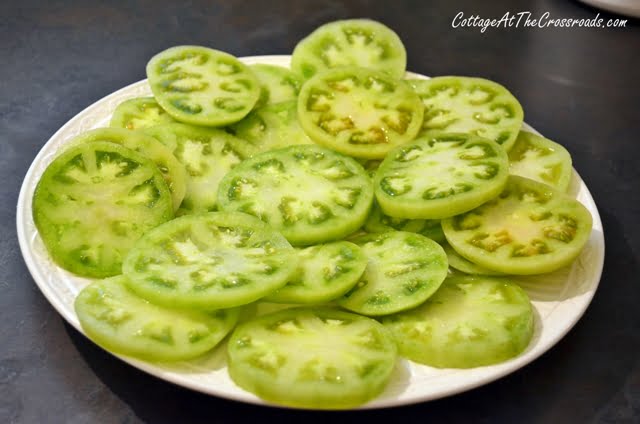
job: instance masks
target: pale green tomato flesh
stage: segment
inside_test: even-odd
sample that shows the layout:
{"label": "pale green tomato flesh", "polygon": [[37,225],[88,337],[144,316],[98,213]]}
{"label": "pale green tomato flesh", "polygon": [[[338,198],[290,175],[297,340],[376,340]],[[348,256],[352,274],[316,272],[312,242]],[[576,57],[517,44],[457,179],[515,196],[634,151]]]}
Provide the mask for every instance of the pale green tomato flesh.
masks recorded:
{"label": "pale green tomato flesh", "polygon": [[256,64],[248,66],[254,73],[261,85],[261,94],[257,106],[263,106],[269,104],[292,101],[296,99],[300,90],[302,83],[302,79],[290,70],[280,66],[264,64]]}
{"label": "pale green tomato flesh", "polygon": [[150,128],[147,132],[169,147],[179,162],[185,166],[187,174],[186,183],[186,194],[177,215],[191,214],[217,210],[217,191],[219,183],[227,173],[249,155],[250,149],[245,142],[219,129],[197,127],[178,123]]}
{"label": "pale green tomato flesh", "polygon": [[376,199],[385,215],[407,219],[442,219],[468,211],[497,196],[503,189],[508,177],[508,163],[507,154],[501,146],[489,140],[467,134],[455,134],[444,133],[430,136],[421,136],[415,141],[400,147],[389,153],[375,174],[374,185]]}
{"label": "pale green tomato flesh", "polygon": [[265,297],[265,301],[272,302],[301,304],[314,304],[331,301],[343,295],[356,284],[363,273],[367,264],[367,258],[359,247],[351,242],[343,241],[336,242],[313,246],[297,250],[298,269],[289,282],[283,287]]}
{"label": "pale green tomato flesh", "polygon": [[449,76],[426,79],[407,80],[420,97],[425,106],[424,119],[421,133],[428,133],[432,131],[469,133],[489,139],[499,144],[508,151],[514,143],[523,123],[524,115],[522,107],[516,98],[503,86],[492,81],[480,78]]}
{"label": "pale green tomato flesh", "polygon": [[549,185],[564,193],[568,190],[572,173],[572,160],[568,151],[560,145],[546,138],[521,130],[514,145],[509,152],[509,174],[517,175],[535,180]]}
{"label": "pale green tomato flesh", "polygon": [[354,312],[370,316],[377,316],[391,314],[414,307],[422,303],[436,291],[447,275],[448,265],[446,254],[440,245],[434,241],[418,234],[406,232],[394,231],[384,233],[367,235],[350,240],[361,247],[368,260],[367,266],[356,286],[338,300],[339,305]]}
{"label": "pale green tomato flesh", "polygon": [[298,145],[262,153],[244,161],[228,173],[220,183],[218,191],[218,204],[221,210],[245,212],[258,217],[279,231],[294,245],[308,245],[341,239],[360,228],[368,215],[373,197],[371,182],[362,167],[353,159],[316,145]]}
{"label": "pale green tomato flesh", "polygon": [[239,314],[237,309],[221,310],[210,312],[174,309],[154,305],[132,293],[126,286],[126,276],[117,276],[108,279],[96,281],[83,288],[74,301],[74,307],[82,328],[91,340],[110,351],[151,361],[173,361],[190,359],[201,355],[213,349],[235,326]]}
{"label": "pale green tomato flesh", "polygon": [[295,270],[295,251],[281,235],[256,218],[242,213],[211,212],[197,215],[183,216],[163,225],[144,235],[126,258],[123,269],[130,280],[130,288],[139,295],[155,303],[162,305],[210,310],[233,307],[250,303],[283,286]]}
{"label": "pale green tomato flesh", "polygon": [[172,198],[174,212],[179,208],[185,196],[187,180],[187,174],[185,168],[172,153],[167,147],[152,137],[137,131],[131,131],[120,128],[99,128],[82,133],[73,139],[70,144],[104,141],[119,144],[140,154],[150,159],[156,164],[169,188]]}
{"label": "pale green tomato flesh", "polygon": [[579,202],[545,184],[517,176],[510,176],[509,181],[503,192],[496,198],[469,212],[442,221],[443,230],[450,245],[463,257],[483,267],[508,274],[537,274],[550,272],[572,262],[579,254],[589,239],[592,227],[592,217],[588,210]]}
{"label": "pale green tomato flesh", "polygon": [[500,276],[505,274],[500,272],[491,270],[478,265],[466,259],[459,254],[448,244],[444,242],[443,247],[447,256],[448,262],[450,267],[465,274],[487,276]]}
{"label": "pale green tomato flesh", "polygon": [[116,106],[110,122],[110,127],[123,128],[130,130],[139,130],[153,126],[174,122],[176,121],[156,102],[154,97],[140,97],[126,100]]}
{"label": "pale green tomato flesh", "polygon": [[247,148],[252,155],[267,151],[300,144],[313,144],[312,140],[308,137],[300,125],[297,116],[297,104],[295,100],[271,105],[267,105],[253,110],[249,115],[239,122],[231,126],[229,130],[238,137],[247,142]]}
{"label": "pale green tomato flesh", "polygon": [[396,362],[397,348],[387,330],[375,320],[350,313],[326,308],[294,308],[268,314],[238,326],[231,336],[228,345],[228,365],[229,375],[235,383],[267,401],[280,405],[319,409],[342,409],[358,406],[380,394],[390,378]]}
{"label": "pale green tomato flesh", "polygon": [[47,250],[55,262],[63,268],[77,275],[100,278],[120,274],[123,258],[141,235],[173,217],[172,199],[169,190],[156,166],[149,160],[131,150],[114,143],[97,141],[75,145],[58,155],[46,169],[38,183],[33,197],[33,215],[35,224]]}
{"label": "pale green tomato flesh", "polygon": [[337,151],[354,157],[371,159],[382,158],[393,148],[412,140],[420,129],[423,117],[423,107],[419,98],[405,82],[391,78],[384,74],[362,68],[350,67],[335,69],[319,73],[304,84],[298,98],[298,118],[303,129],[313,141]]}
{"label": "pale green tomato flesh", "polygon": [[515,357],[522,353],[530,343],[534,330],[534,317],[532,305],[525,291],[509,280],[492,277],[459,276],[447,278],[437,292],[423,304],[413,310],[382,318],[382,322],[393,334],[398,345],[400,355],[418,363],[440,368],[471,368],[500,363]]}
{"label": "pale green tomato flesh", "polygon": [[260,93],[260,84],[250,69],[233,56],[223,52],[199,46],[176,46],[158,53],[148,62],[146,70],[150,87],[157,101],[168,114],[178,121],[196,125],[211,126],[224,126],[238,121],[248,114],[258,100]]}
{"label": "pale green tomato flesh", "polygon": [[379,233],[397,230],[417,233],[429,238],[439,243],[446,241],[440,224],[440,220],[416,220],[397,218],[392,217],[384,214],[375,201],[364,228],[368,233]]}
{"label": "pale green tomato flesh", "polygon": [[406,51],[402,42],[396,33],[385,25],[375,21],[364,19],[347,20],[335,21],[321,26],[297,44],[292,54],[291,65],[292,71],[307,79],[319,72],[332,68],[348,66],[357,66],[383,72],[395,78],[401,78],[405,75],[406,63]]}

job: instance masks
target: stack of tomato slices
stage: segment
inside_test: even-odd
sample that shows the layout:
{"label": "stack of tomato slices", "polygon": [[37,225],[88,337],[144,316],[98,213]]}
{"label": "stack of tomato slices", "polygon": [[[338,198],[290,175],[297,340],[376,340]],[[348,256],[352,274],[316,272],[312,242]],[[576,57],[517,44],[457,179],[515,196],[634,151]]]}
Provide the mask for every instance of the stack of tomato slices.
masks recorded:
{"label": "stack of tomato slices", "polygon": [[[405,79],[406,51],[397,34],[379,22],[357,19],[324,24],[297,44],[289,68],[261,64],[248,66],[227,53],[200,46],[173,46],[150,59],[146,69],[153,97],[129,99],[115,107],[110,128],[98,128],[76,137],[48,166],[37,186],[33,201],[34,221],[52,259],[65,270],[96,280],[81,291],[74,305],[83,329],[92,340],[112,352],[153,361],[187,360],[209,353],[226,339],[228,372],[237,385],[268,401],[294,407],[332,409],[356,407],[378,396],[392,377],[399,357],[437,368],[470,368],[500,363],[520,355],[530,343],[536,326],[532,304],[514,276],[549,273],[571,264],[590,238],[592,219],[587,209],[567,193],[573,172],[570,154],[557,143],[522,129],[524,113],[519,101],[502,85],[482,78],[455,76]],[[282,304],[275,312],[257,315],[258,305]]]}

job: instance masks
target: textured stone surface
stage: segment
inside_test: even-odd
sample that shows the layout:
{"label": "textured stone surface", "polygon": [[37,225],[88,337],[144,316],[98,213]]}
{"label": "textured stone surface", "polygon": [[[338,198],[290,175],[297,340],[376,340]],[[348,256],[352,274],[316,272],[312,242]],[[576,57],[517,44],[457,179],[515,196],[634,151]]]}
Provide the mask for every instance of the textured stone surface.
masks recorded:
{"label": "textured stone surface", "polygon": [[[382,418],[454,423],[481,422],[562,423],[585,422],[640,423],[640,290],[638,285],[640,241],[640,149],[638,139],[640,116],[640,25],[631,19],[625,29],[489,29],[482,35],[478,28],[451,29],[451,20],[459,11],[491,18],[527,10],[539,15],[548,10],[553,17],[593,18],[597,11],[572,0],[478,2],[473,0],[420,2],[354,1],[187,1],[44,2],[26,0],[0,3],[0,306],[0,423],[111,423],[242,422],[246,419],[283,420]],[[560,343],[531,365],[489,385],[453,397],[407,407],[357,413],[326,414],[252,406],[201,395],[155,379],[102,352],[63,321],[35,286],[20,255],[15,230],[15,211],[19,187],[31,161],[48,138],[71,117],[95,101],[117,89],[143,78],[146,59],[160,50],[176,44],[203,44],[238,55],[289,54],[298,40],[324,21],[361,15],[381,20],[396,30],[407,46],[410,70],[429,75],[458,74],[488,77],[508,86],[523,104],[526,120],[544,134],[565,145],[572,154],[575,167],[586,181],[601,211],[606,241],[606,262],[601,285],[586,315]]]}

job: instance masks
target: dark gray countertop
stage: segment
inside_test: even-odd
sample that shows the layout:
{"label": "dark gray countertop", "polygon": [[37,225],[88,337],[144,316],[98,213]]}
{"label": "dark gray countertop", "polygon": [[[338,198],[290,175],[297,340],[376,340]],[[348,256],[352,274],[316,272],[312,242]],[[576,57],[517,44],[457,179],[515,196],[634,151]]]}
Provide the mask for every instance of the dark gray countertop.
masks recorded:
{"label": "dark gray countertop", "polygon": [[[484,34],[477,28],[451,28],[451,21],[458,12],[498,18],[507,12],[529,11],[538,16],[548,11],[554,17],[593,18],[598,11],[574,1],[564,0],[478,2],[474,1],[266,1],[222,2],[114,1],[110,2],[66,1],[40,2],[25,0],[0,4],[0,363],[0,423],[112,423],[229,422],[246,420],[355,420],[371,418],[441,422],[519,422],[523,423],[640,422],[640,294],[638,261],[640,248],[640,138],[640,24],[630,19],[625,28],[489,28]],[[144,64],[154,53],[176,44],[198,44],[211,46],[238,56],[290,53],[298,40],[323,22],[346,17],[370,17],[382,21],[397,31],[407,46],[410,70],[429,75],[462,74],[487,77],[508,86],[524,106],[526,121],[544,134],[566,146],[599,207],[606,239],[606,260],[600,287],[585,315],[565,338],[535,362],[494,383],[445,399],[386,410],[337,413],[318,413],[252,406],[195,393],[146,375],[102,351],[69,326],[44,298],[28,272],[18,247],[15,222],[18,192],[27,169],[46,140],[70,118],[100,98],[124,86],[144,78]],[[613,16],[600,11],[605,20]]]}

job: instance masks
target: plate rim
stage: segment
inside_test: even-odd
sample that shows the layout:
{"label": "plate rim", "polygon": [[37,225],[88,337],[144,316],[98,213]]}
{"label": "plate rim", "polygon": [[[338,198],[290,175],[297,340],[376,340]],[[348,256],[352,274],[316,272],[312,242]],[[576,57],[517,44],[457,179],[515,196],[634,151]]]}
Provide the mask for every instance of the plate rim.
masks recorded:
{"label": "plate rim", "polygon": [[[490,374],[473,378],[471,382],[454,384],[447,390],[442,390],[434,394],[416,395],[400,399],[392,397],[377,397],[355,409],[377,409],[409,405],[447,397],[489,384],[527,366],[552,348],[569,333],[586,312],[600,284],[604,265],[605,249],[604,231],[597,206],[588,188],[575,169],[572,169],[588,202],[593,206],[592,214],[594,225],[591,236],[597,248],[597,258],[591,278],[592,282],[578,304],[578,310],[544,346],[529,348],[517,357],[505,362],[491,366],[472,369],[494,369]],[[67,130],[78,123],[82,117],[103,106],[109,99],[147,84],[147,79],[142,79],[110,93],[89,105],[64,123],[42,146],[30,165],[23,179],[18,198],[16,213],[16,225],[21,254],[32,278],[49,303],[63,318],[92,343],[80,326],[72,307],[70,311],[58,298],[54,289],[41,278],[29,241],[27,220],[32,219],[29,194],[33,193],[37,182],[32,185],[26,183],[34,180],[38,167],[51,153],[47,152],[47,147],[54,143]],[[174,384],[205,394],[241,402],[277,408],[289,408],[263,400],[248,392],[231,393],[190,381],[189,376],[164,369],[157,365],[111,352],[96,344],[100,348],[111,355],[148,374]],[[259,55],[253,56],[237,57],[246,64],[267,63],[285,66],[290,62],[291,55]],[[532,126],[523,123],[527,129],[539,134]],[[420,74],[406,72],[410,75],[428,78]],[[408,360],[399,358],[399,362]],[[601,231],[594,231],[596,227]],[[39,237],[36,230],[35,237]]]}

